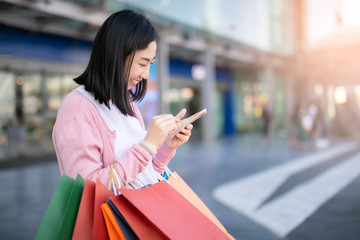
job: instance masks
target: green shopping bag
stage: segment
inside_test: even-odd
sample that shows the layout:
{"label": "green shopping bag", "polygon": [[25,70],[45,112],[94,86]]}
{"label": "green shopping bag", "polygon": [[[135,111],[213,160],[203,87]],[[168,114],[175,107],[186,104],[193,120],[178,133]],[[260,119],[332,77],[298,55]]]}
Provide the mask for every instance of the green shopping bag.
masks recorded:
{"label": "green shopping bag", "polygon": [[71,239],[72,234],[84,186],[85,181],[79,174],[75,180],[65,175],[62,176],[57,187],[48,207],[34,240],[51,239]]}

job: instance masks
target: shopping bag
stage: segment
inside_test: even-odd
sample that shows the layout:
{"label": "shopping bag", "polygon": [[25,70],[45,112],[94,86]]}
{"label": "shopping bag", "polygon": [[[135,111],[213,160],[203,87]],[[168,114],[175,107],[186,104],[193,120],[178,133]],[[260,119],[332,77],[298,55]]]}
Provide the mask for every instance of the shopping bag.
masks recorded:
{"label": "shopping bag", "polygon": [[79,174],[75,180],[65,175],[62,175],[54,194],[51,200],[35,237],[36,240],[46,239],[70,239],[72,235],[75,222],[84,186],[85,181]]}
{"label": "shopping bag", "polygon": [[[101,206],[103,213],[107,229],[107,230],[110,240],[137,240],[139,239],[134,232],[130,227],[126,221],[119,212],[110,200],[106,203],[105,203]],[[143,236],[146,237],[148,236]]]}
{"label": "shopping bag", "polygon": [[107,201],[110,197],[114,195],[111,191],[106,188],[98,179],[96,183],[90,180],[86,180],[83,193],[81,200],[79,209],[75,225],[72,236],[72,240],[80,240],[103,239],[109,239],[106,228],[104,219],[101,208],[101,205]]}
{"label": "shopping bag", "polygon": [[126,240],[134,240],[139,239],[129,225],[121,214],[115,206],[109,199],[108,202],[105,204],[108,205],[110,210],[111,210],[112,215],[115,217],[116,223],[120,228]]}
{"label": "shopping bag", "polygon": [[[157,232],[159,237],[167,239],[229,239],[229,237],[215,224],[167,182],[161,181],[157,183],[141,189],[120,189],[121,195],[110,198],[110,202],[111,200],[141,240],[143,232],[138,231],[139,227],[142,231],[146,230],[150,232]],[[145,238],[148,239],[157,239],[155,238]]]}
{"label": "shopping bag", "polygon": [[77,216],[72,237],[73,240],[89,240],[93,239],[94,210],[95,190],[95,182],[86,179],[85,183]]}
{"label": "shopping bag", "polygon": [[230,237],[228,238],[233,238],[227,231],[223,225],[221,223],[210,210],[206,205],[191,188],[180,176],[177,172],[173,172],[167,180],[171,185],[173,187],[181,194],[199,210],[206,216],[215,224],[226,234]]}
{"label": "shopping bag", "polygon": [[93,236],[95,240],[101,239],[101,240],[105,239],[109,239],[105,222],[101,207],[101,205],[107,201],[110,197],[114,196],[114,193],[109,190],[106,186],[101,183],[99,179],[97,179],[95,186],[95,193],[94,208],[93,213],[94,211],[94,223]]}
{"label": "shopping bag", "polygon": [[145,218],[136,208],[120,195],[119,196],[113,197],[107,202],[111,202],[125,220],[136,235],[140,239],[154,240],[163,239],[169,239],[147,220]]}
{"label": "shopping bag", "polygon": [[109,206],[107,203],[104,203],[101,207],[103,214],[107,230],[108,235],[110,240],[126,240],[126,239],[120,227],[117,223],[116,219]]}

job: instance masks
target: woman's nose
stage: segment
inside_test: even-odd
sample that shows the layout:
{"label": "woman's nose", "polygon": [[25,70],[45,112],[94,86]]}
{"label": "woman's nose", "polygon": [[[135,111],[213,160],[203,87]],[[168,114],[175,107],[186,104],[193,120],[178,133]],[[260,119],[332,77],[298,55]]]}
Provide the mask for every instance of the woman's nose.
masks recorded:
{"label": "woman's nose", "polygon": [[143,73],[139,76],[143,79],[147,79],[147,77],[146,73]]}
{"label": "woman's nose", "polygon": [[145,69],[147,70],[143,70],[145,71],[141,73],[140,77],[143,79],[148,79],[149,75],[149,69]]}

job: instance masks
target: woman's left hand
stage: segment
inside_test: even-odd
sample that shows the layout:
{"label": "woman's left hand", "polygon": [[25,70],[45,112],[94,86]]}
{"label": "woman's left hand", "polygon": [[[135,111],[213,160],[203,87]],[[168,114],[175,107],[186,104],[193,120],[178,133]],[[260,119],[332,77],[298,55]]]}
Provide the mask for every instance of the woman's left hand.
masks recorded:
{"label": "woman's left hand", "polygon": [[193,129],[193,125],[191,124],[189,124],[178,133],[174,136],[173,137],[170,133],[167,137],[165,141],[165,143],[169,148],[174,149],[182,145],[188,141],[191,135],[191,130]]}
{"label": "woman's left hand", "polygon": [[[189,124],[178,133],[175,135],[169,133],[165,140],[165,143],[169,148],[174,149],[182,145],[188,141],[191,135],[191,130],[193,129],[193,125],[191,124]],[[181,119],[185,116],[186,112],[186,109],[182,109],[175,117],[179,119]]]}

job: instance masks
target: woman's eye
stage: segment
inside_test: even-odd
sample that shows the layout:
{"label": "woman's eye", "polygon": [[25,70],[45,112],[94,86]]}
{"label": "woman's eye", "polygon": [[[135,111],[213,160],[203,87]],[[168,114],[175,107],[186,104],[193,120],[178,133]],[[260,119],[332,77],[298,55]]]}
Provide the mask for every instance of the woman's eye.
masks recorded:
{"label": "woman's eye", "polygon": [[139,64],[140,66],[145,67],[146,67],[146,64]]}

